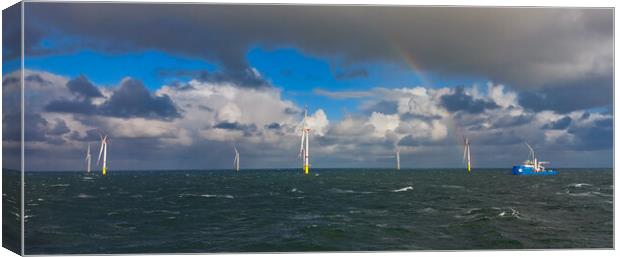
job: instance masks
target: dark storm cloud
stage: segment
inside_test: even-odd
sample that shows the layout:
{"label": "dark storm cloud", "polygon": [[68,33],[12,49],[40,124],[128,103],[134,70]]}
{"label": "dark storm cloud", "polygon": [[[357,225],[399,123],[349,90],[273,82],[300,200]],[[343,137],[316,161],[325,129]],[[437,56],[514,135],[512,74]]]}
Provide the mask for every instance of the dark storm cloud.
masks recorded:
{"label": "dark storm cloud", "polygon": [[492,122],[493,126],[493,128],[508,128],[527,124],[531,122],[534,116],[530,114],[521,114],[523,115],[515,116],[509,116],[511,115],[502,116]]}
{"label": "dark storm cloud", "polygon": [[297,110],[289,107],[288,107],[284,109],[284,113],[290,115],[295,115],[300,113],[301,112]]}
{"label": "dark storm cloud", "polygon": [[246,69],[244,70],[236,71],[232,70],[225,72],[216,72],[202,71],[197,78],[199,80],[204,82],[223,83],[228,82],[238,86],[252,88],[262,88],[269,87],[270,83],[251,70]]}
{"label": "dark storm cloud", "polygon": [[265,128],[275,130],[280,130],[282,126],[278,123],[275,122],[267,125],[265,125]]}
{"label": "dark storm cloud", "polygon": [[527,91],[519,93],[519,104],[525,108],[534,111],[551,110],[560,113],[566,113],[577,110],[600,107],[608,107],[612,105],[613,101],[613,86],[612,75],[608,77],[591,80],[581,80],[560,86],[559,85],[534,91]]}
{"label": "dark storm cloud", "polygon": [[30,75],[29,75],[24,78],[25,82],[32,82],[39,83],[43,85],[49,85],[52,83],[48,81],[43,79],[40,75],[36,74],[32,74]]}
{"label": "dark storm cloud", "polygon": [[497,104],[493,102],[489,102],[481,99],[475,99],[471,96],[465,93],[464,88],[460,87],[456,87],[452,93],[441,96],[441,103],[448,111],[452,112],[463,111],[474,114],[482,113],[487,109],[492,109],[499,108]]}
{"label": "dark storm cloud", "polygon": [[542,127],[543,129],[556,130],[561,130],[565,129],[569,127],[572,121],[572,120],[570,117],[566,116],[562,118],[544,125]]}
{"label": "dark storm cloud", "polygon": [[62,135],[67,133],[71,131],[64,121],[60,119],[56,119],[55,122],[56,122],[54,126],[46,132],[52,135]]}
{"label": "dark storm cloud", "polygon": [[86,98],[103,97],[103,96],[99,90],[99,89],[94,86],[85,76],[82,75],[78,77],[71,80],[67,82],[67,86],[71,92],[77,94]]}
{"label": "dark storm cloud", "polygon": [[75,131],[69,134],[69,139],[79,141],[96,141],[100,140],[100,136],[99,132],[95,129],[91,129],[86,131],[86,135],[85,136],[81,136],[77,131]]}
{"label": "dark storm cloud", "polygon": [[98,106],[94,105],[89,98],[103,96],[98,89],[91,84],[85,77],[79,77],[76,79],[72,80],[67,83],[69,90],[79,95],[78,99],[61,99],[52,101],[44,107],[44,111],[61,113],[92,114],[114,117],[129,118],[137,117],[151,119],[171,120],[180,117],[180,113],[169,96],[165,95],[157,96],[150,93],[142,83],[141,81],[130,78],[124,79],[118,89],[114,90],[110,98]]}
{"label": "dark storm cloud", "polygon": [[479,137],[479,138],[475,140],[476,144],[483,145],[493,145],[497,146],[517,144],[525,142],[526,140],[514,130],[510,129],[501,129],[503,130],[498,130],[490,132],[486,132]]}
{"label": "dark storm cloud", "polygon": [[257,126],[254,124],[243,124],[236,122],[222,122],[213,126],[213,128],[223,129],[227,130],[231,130],[242,131],[246,137],[253,134],[257,132]]}
{"label": "dark storm cloud", "polygon": [[[156,49],[179,55],[196,56],[217,62],[222,65],[224,73],[244,71],[249,67],[245,54],[250,46],[269,48],[292,46],[300,48],[306,53],[333,58],[335,63],[346,65],[351,63],[377,60],[405,64],[404,59],[414,59],[424,70],[443,75],[459,75],[485,76],[497,82],[525,88],[541,87],[553,82],[569,82],[580,79],[582,73],[592,77],[609,76],[612,72],[613,26],[613,8],[506,8],[371,6],[321,6],[176,4],[62,3],[31,3],[27,11],[29,29],[44,26],[52,27],[69,35],[92,39],[89,47],[112,51],[127,51],[147,49]],[[26,45],[31,48],[40,43],[41,37],[29,37]]]}
{"label": "dark storm cloud", "polygon": [[66,113],[87,114],[94,114],[98,113],[97,107],[88,100],[84,99],[85,100],[68,100],[64,99],[62,100],[56,100],[52,101],[44,107],[44,110],[50,112]]}
{"label": "dark storm cloud", "polygon": [[398,109],[398,103],[394,101],[389,101],[383,100],[374,104],[365,110],[367,113],[378,112],[385,114],[393,114],[397,113]]}
{"label": "dark storm cloud", "polygon": [[247,68],[242,70],[229,70],[213,72],[206,70],[176,70],[160,69],[156,71],[157,76],[164,77],[187,77],[196,79],[203,82],[222,83],[231,83],[237,86],[251,88],[265,88],[270,86],[271,83],[261,77],[250,68]]}
{"label": "dark storm cloud", "polygon": [[611,149],[613,146],[613,122],[612,118],[606,118],[595,122],[589,126],[577,127],[572,127],[568,129],[568,132],[574,135],[578,138],[579,142],[574,146],[577,150],[598,150]]}
{"label": "dark storm cloud", "polygon": [[132,117],[137,117],[159,119],[173,119],[181,116],[171,99],[167,95],[157,96],[151,94],[139,80],[129,78],[123,80],[119,88],[113,92],[110,98],[99,107],[99,111],[102,115],[127,118]]}
{"label": "dark storm cloud", "polygon": [[[2,11],[2,52],[3,60],[6,61],[17,58],[21,55],[21,36],[20,38],[21,30],[21,1],[8,8]],[[40,40],[40,38],[34,40],[36,41]]]}
{"label": "dark storm cloud", "polygon": [[[48,129],[49,122],[39,114],[26,113],[24,116],[24,140],[29,142],[33,141],[38,142],[47,141],[50,137],[64,134],[70,131],[64,122],[57,120],[55,125],[52,129]],[[13,126],[5,121],[9,120],[12,121],[20,121],[20,113],[5,113],[3,116],[3,140],[14,141],[20,140],[21,134],[20,126]]]}

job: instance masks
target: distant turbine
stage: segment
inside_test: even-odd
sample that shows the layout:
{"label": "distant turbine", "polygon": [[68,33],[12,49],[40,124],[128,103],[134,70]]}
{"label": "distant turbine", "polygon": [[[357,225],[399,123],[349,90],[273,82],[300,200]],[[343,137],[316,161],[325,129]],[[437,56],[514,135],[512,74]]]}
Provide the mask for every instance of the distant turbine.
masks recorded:
{"label": "distant turbine", "polygon": [[309,170],[309,138],[310,128],[308,128],[306,123],[307,115],[307,105],[305,108],[304,115],[303,124],[302,128],[301,143],[299,155],[300,159],[303,155],[303,166],[304,174],[308,174]]}
{"label": "distant turbine", "polygon": [[239,166],[240,160],[239,153],[236,148],[237,147],[233,146],[234,147],[235,155],[233,162],[233,168],[237,171],[239,171]]}
{"label": "distant turbine", "polygon": [[91,157],[90,148],[90,144],[89,142],[88,146],[86,158],[85,158],[87,162],[87,172],[90,173],[91,171]]}
{"label": "distant turbine", "polygon": [[471,170],[471,160],[470,145],[469,140],[466,136],[464,139],[464,147],[463,161],[466,161],[467,163],[467,170],[469,174]]}
{"label": "distant turbine", "polygon": [[100,135],[101,141],[101,145],[100,152],[97,163],[98,166],[102,156],[103,153],[103,160],[102,171],[102,175],[105,176],[106,175],[107,163],[107,145],[109,141],[108,136],[106,135]]}
{"label": "distant turbine", "polygon": [[396,169],[399,170],[400,170],[400,151],[398,147],[396,149]]}

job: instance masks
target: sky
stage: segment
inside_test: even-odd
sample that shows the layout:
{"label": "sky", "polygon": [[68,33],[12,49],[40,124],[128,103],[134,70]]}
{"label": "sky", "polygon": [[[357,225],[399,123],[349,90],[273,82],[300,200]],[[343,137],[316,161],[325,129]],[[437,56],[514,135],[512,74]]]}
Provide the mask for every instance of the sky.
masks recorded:
{"label": "sky", "polygon": [[[302,168],[298,156],[304,107],[308,106],[311,168],[394,168],[396,150],[400,150],[402,168],[463,168],[463,137],[470,138],[473,167],[509,168],[528,158],[527,142],[535,148],[540,159],[549,160],[552,167],[613,167],[613,11],[605,8],[518,8],[244,5],[88,3],[51,3],[29,2],[25,4],[25,138],[26,170],[85,170],[85,154],[89,143],[97,158],[100,132],[109,135],[109,170],[161,169],[231,169],[235,146],[240,152],[242,169],[279,168]],[[13,43],[3,45],[3,90],[7,96],[19,89],[19,51]],[[19,109],[16,101],[3,101],[3,146],[16,148],[18,140],[10,121]],[[19,38],[18,27],[5,25],[2,38]]]}

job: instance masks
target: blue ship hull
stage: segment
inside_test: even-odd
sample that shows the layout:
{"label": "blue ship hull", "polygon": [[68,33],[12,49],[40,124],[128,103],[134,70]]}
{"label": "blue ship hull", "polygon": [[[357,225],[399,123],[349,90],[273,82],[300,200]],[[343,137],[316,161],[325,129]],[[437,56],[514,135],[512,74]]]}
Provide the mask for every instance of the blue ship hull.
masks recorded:
{"label": "blue ship hull", "polygon": [[558,171],[552,170],[546,170],[538,172],[535,171],[533,167],[520,165],[518,166],[513,166],[512,173],[513,175],[530,176],[530,175],[535,176],[543,176],[556,175]]}

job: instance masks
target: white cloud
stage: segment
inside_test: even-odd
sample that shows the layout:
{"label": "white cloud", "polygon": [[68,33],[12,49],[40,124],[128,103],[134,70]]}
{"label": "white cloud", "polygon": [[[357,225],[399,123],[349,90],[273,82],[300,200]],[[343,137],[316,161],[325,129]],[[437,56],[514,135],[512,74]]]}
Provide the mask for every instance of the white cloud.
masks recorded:
{"label": "white cloud", "polygon": [[[346,116],[340,120],[331,120],[320,106],[312,106],[306,123],[312,130],[313,156],[318,158],[341,152],[338,156],[349,160],[372,161],[381,156],[391,156],[395,144],[407,137],[411,145],[401,145],[402,154],[428,151],[448,151],[458,143],[449,139],[468,135],[477,149],[494,145],[519,144],[525,141],[546,146],[588,144],[587,139],[578,138],[613,116],[609,114],[597,113],[585,114],[584,109],[561,115],[552,111],[534,112],[526,110],[519,105],[517,93],[509,90],[505,86],[489,83],[485,91],[478,88],[466,88],[464,93],[477,100],[495,103],[497,107],[484,110],[480,113],[448,112],[442,102],[442,96],[454,93],[454,88],[403,87],[394,89],[376,88],[367,91],[351,92],[350,96],[366,96],[360,103],[369,112]],[[255,89],[238,87],[230,83],[205,82],[194,80],[182,86],[164,86],[153,93],[158,96],[168,95],[182,116],[169,120],[163,120],[135,117],[126,118],[66,113],[47,112],[44,107],[52,101],[74,97],[65,85],[69,79],[46,72],[27,71],[26,75],[39,75],[44,82],[28,82],[29,112],[40,114],[47,122],[48,130],[57,125],[57,120],[62,120],[72,132],[59,135],[47,135],[65,140],[62,148],[82,152],[87,142],[83,141],[95,129],[109,134],[113,140],[145,139],[150,140],[160,149],[178,149],[189,148],[209,142],[234,143],[241,147],[246,146],[244,154],[259,156],[264,154],[297,152],[298,148],[302,113],[302,109],[291,101],[283,99],[280,89],[274,88]],[[544,126],[568,115],[572,121],[567,129],[544,130]],[[391,102],[395,108],[394,113],[385,113],[371,110],[379,102]],[[40,141],[29,146],[41,150],[57,149],[57,142]],[[98,87],[104,96],[92,104],[99,105],[112,95],[114,88]],[[140,149],[141,153],[149,154],[150,149]],[[569,128],[582,132],[578,134],[569,132]],[[163,156],[159,158],[174,158],[174,154],[169,157]]]}

